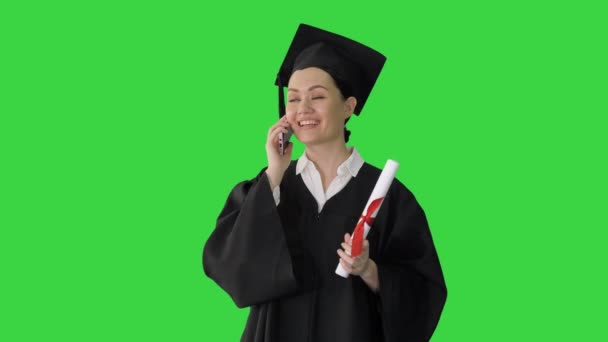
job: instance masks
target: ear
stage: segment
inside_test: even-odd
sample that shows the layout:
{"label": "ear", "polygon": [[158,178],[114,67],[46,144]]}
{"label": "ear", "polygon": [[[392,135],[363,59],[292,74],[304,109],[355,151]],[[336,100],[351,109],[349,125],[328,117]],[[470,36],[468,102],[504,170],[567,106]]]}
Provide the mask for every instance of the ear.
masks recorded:
{"label": "ear", "polygon": [[353,113],[355,108],[356,108],[357,102],[356,98],[352,96],[351,96],[347,98],[345,102],[345,119],[349,118]]}

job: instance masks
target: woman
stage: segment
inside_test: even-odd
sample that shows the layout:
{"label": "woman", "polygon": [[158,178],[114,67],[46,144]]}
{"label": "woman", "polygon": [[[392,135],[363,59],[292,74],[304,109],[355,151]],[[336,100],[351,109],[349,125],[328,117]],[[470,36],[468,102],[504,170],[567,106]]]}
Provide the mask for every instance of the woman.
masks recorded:
{"label": "woman", "polygon": [[[380,170],[364,162],[356,149],[347,147],[348,135],[344,125],[353,113],[359,114],[385,61],[381,54],[349,39],[305,25],[301,25],[279,73],[278,82],[282,104],[282,85],[287,81],[288,90],[284,116],[269,129],[266,144],[268,167],[252,180],[240,183],[232,191],[218,219],[216,228],[205,245],[203,260],[205,272],[228,293],[239,307],[252,307],[241,341],[429,341],[439,319],[447,294],[439,263],[424,214],[414,197],[397,179],[393,182],[364,245],[362,254],[354,258],[350,257],[350,235],[380,174]],[[291,161],[292,143],[287,144],[284,154],[279,153],[280,134],[287,134],[290,128],[305,148],[305,153],[296,161]],[[352,275],[346,279],[337,276],[334,271],[338,262]]]}

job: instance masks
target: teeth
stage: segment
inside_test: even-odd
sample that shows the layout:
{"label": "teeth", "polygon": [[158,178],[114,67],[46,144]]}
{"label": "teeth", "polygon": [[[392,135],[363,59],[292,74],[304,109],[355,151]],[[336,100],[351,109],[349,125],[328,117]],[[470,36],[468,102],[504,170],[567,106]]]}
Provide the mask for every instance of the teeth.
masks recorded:
{"label": "teeth", "polygon": [[307,125],[317,125],[318,123],[318,121],[314,120],[303,120],[305,121],[300,121],[299,124],[301,127]]}

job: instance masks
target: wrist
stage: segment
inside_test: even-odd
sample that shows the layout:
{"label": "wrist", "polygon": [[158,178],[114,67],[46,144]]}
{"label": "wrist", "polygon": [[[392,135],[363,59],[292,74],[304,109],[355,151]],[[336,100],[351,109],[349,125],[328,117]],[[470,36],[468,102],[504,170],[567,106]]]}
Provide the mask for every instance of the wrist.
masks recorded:
{"label": "wrist", "polygon": [[379,288],[379,284],[378,271],[377,264],[371,259],[369,259],[368,263],[363,271],[360,276],[362,280],[363,280],[373,293],[378,293]]}
{"label": "wrist", "polygon": [[375,262],[371,259],[368,259],[368,261],[365,268],[361,273],[360,277],[365,278],[363,279],[368,279],[374,274],[374,270],[376,266]]}
{"label": "wrist", "polygon": [[277,186],[280,184],[281,180],[282,177],[281,177],[280,173],[276,172],[277,171],[270,169],[268,169],[265,171],[269,181],[271,189],[272,190]]}

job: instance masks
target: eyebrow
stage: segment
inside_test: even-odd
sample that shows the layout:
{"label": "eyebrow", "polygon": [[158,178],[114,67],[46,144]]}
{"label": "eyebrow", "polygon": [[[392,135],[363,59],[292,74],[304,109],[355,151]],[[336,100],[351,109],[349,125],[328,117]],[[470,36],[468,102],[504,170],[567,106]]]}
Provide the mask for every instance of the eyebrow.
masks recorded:
{"label": "eyebrow", "polygon": [[[315,86],[311,86],[308,90],[309,91],[313,90],[317,88],[322,88],[326,90],[328,90],[327,88],[321,85],[313,85]],[[292,88],[288,88],[288,91],[299,92],[299,90],[297,89]]]}

